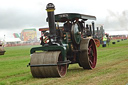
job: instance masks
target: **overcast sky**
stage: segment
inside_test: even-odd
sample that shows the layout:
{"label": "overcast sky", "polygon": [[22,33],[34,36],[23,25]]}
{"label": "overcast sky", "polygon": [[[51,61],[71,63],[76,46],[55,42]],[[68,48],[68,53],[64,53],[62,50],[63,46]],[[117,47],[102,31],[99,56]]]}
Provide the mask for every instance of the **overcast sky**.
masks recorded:
{"label": "overcast sky", "polygon": [[[6,38],[13,37],[12,34],[15,33],[19,33],[24,29],[32,28],[36,28],[37,30],[37,32],[40,27],[47,27],[46,18],[47,17],[46,6],[49,3],[54,3],[56,10],[55,9],[55,14],[62,13],[66,13],[66,12],[86,14],[89,15],[93,15],[97,17],[97,20],[94,22],[98,25],[97,26],[102,24],[103,26],[104,24],[104,29],[107,31],[119,31],[128,31],[128,7],[127,5],[128,1],[126,0],[0,0],[0,39],[4,38],[4,34]],[[39,31],[38,33],[38,37],[40,35]]]}

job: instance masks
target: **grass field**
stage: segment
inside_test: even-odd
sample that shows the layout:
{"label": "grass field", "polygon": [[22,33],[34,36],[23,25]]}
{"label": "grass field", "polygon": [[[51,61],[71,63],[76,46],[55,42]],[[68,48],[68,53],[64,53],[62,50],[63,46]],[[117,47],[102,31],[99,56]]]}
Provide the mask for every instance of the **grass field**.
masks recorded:
{"label": "grass field", "polygon": [[92,70],[84,70],[76,64],[70,65],[67,73],[65,77],[61,78],[38,78],[33,78],[30,72],[30,68],[26,66],[29,63],[30,59],[30,52],[29,54],[30,49],[34,46],[27,46],[11,47],[7,47],[5,48],[6,52],[5,55],[0,56],[0,85],[41,85],[82,85],[126,85],[126,84],[128,85],[128,40],[123,40],[125,41],[116,42],[116,44],[115,45],[111,44],[108,46],[104,48],[102,47],[97,48],[98,53],[98,57],[97,64],[96,68]]}

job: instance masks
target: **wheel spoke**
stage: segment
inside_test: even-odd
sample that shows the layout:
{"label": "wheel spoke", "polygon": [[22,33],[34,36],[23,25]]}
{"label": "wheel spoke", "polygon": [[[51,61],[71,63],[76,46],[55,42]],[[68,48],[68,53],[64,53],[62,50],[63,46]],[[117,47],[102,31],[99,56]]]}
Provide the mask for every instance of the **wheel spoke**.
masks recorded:
{"label": "wheel spoke", "polygon": [[89,59],[92,60],[93,59],[92,56],[89,56]]}
{"label": "wheel spoke", "polygon": [[90,59],[89,61],[92,67],[93,63]]}
{"label": "wheel spoke", "polygon": [[88,51],[88,55],[90,56],[90,48]]}
{"label": "wheel spoke", "polygon": [[92,45],[90,45],[88,49],[88,55],[91,56],[91,49]]}
{"label": "wheel spoke", "polygon": [[92,43],[89,47],[90,49],[92,47]]}

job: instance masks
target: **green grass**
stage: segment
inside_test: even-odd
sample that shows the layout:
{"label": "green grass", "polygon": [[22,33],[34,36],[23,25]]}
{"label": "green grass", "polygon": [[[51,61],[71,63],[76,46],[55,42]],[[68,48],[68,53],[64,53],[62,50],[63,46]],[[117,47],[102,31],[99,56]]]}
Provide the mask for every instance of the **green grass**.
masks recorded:
{"label": "green grass", "polygon": [[30,61],[30,49],[35,46],[27,46],[9,47],[5,47],[6,52],[5,55],[0,56],[0,85],[25,85],[23,84],[30,85],[52,85],[50,84],[57,85],[126,85],[128,82],[128,40],[123,40],[125,41],[116,42],[116,44],[111,44],[111,41],[109,46],[103,48],[101,45],[97,50],[98,57],[97,64],[96,68],[92,70],[83,70],[78,64],[74,64],[69,66],[68,71],[65,77],[61,78],[39,78],[33,78],[31,74],[30,69],[27,65]]}
{"label": "green grass", "polygon": [[28,67],[27,69],[27,64],[29,63],[30,59],[30,49],[33,47],[31,46],[20,46],[16,47],[5,47],[6,52],[5,55],[0,56],[0,85],[12,84],[16,82],[26,80],[31,77],[30,75],[30,71]]}

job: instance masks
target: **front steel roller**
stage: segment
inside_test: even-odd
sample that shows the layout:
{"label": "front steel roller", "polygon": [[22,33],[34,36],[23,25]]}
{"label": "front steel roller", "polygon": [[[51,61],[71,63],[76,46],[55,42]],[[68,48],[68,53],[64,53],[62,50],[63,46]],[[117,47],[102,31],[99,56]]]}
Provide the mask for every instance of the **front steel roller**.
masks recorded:
{"label": "front steel roller", "polygon": [[[41,52],[33,53],[31,57],[30,63],[31,67],[30,65],[31,72],[33,76],[34,77],[39,78],[54,77],[61,77],[65,76],[65,75],[67,71],[67,64],[59,65],[57,63],[62,61],[62,57],[60,51],[43,51],[45,52]],[[38,65],[42,65],[43,66],[38,66]],[[31,65],[35,65],[34,67]]]}
{"label": "front steel roller", "polygon": [[97,53],[96,46],[94,40],[90,38],[85,38],[87,39],[82,39],[80,45],[80,52],[81,50],[80,54],[79,61],[80,66],[84,68],[85,69],[91,69],[95,68],[97,60]]}

